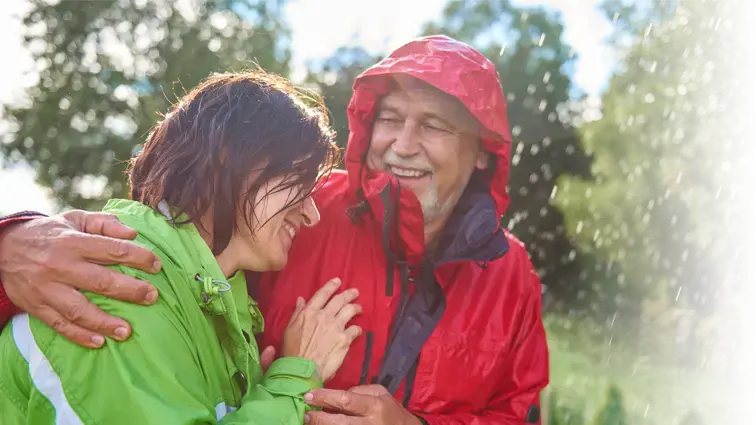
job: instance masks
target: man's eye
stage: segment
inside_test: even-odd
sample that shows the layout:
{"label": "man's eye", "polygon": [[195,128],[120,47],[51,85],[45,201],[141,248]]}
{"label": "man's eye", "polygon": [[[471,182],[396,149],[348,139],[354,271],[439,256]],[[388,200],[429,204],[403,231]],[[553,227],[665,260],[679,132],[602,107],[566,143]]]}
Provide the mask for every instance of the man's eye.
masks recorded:
{"label": "man's eye", "polygon": [[433,125],[425,124],[424,127],[427,130],[438,133],[451,133],[447,130]]}

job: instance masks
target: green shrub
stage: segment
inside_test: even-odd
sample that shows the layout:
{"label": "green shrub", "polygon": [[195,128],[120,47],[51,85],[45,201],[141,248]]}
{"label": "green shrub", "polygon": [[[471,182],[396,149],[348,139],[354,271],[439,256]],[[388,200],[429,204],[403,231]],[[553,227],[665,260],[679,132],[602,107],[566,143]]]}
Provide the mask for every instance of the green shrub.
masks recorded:
{"label": "green shrub", "polygon": [[593,425],[628,425],[626,414],[623,405],[621,392],[616,386],[611,385],[607,393],[606,401],[603,407],[598,412],[592,424]]}

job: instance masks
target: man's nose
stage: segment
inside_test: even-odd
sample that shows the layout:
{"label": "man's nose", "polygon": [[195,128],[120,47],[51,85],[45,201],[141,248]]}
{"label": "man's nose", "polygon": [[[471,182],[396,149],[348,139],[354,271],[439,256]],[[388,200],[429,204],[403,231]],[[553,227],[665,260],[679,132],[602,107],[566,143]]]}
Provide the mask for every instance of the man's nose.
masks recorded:
{"label": "man's nose", "polygon": [[398,156],[405,157],[410,157],[419,153],[421,148],[418,135],[417,126],[416,124],[407,120],[391,146],[391,148]]}
{"label": "man's nose", "polygon": [[307,227],[312,227],[318,224],[320,220],[320,215],[318,210],[312,198],[310,197],[305,199],[303,207],[303,225]]}

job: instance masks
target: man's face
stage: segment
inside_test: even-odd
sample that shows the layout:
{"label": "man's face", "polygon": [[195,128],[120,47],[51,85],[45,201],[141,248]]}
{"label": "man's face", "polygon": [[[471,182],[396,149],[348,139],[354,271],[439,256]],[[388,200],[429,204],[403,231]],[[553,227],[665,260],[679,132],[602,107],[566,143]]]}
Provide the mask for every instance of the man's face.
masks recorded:
{"label": "man's face", "polygon": [[383,98],[377,111],[366,163],[370,169],[389,172],[398,178],[403,186],[412,189],[421,203],[426,224],[448,216],[461,195],[475,169],[484,169],[487,165],[488,155],[480,146],[477,122],[458,100],[414,78],[401,76],[395,78],[398,87]]}

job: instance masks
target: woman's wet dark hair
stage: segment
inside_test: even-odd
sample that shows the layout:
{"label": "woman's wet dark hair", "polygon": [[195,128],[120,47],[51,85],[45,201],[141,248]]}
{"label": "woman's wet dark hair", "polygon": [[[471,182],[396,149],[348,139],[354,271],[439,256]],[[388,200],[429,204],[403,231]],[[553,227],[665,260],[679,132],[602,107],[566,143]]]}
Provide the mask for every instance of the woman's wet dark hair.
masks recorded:
{"label": "woman's wet dark hair", "polygon": [[256,223],[254,212],[256,195],[262,186],[272,178],[284,177],[284,181],[267,193],[297,188],[296,194],[281,211],[306,198],[315,188],[316,183],[337,161],[332,129],[328,126],[326,108],[320,99],[313,95],[303,97],[288,80],[262,71],[211,75],[183,97],[162,120],[153,127],[141,153],[131,161],[129,171],[130,197],[154,208],[163,200],[176,209],[174,218],[186,214],[186,221],[202,227],[200,219],[212,208],[212,229],[204,229],[213,235],[212,252],[217,255],[227,246],[234,232],[240,229],[236,214],[241,211],[248,227],[254,229],[265,223]]}

